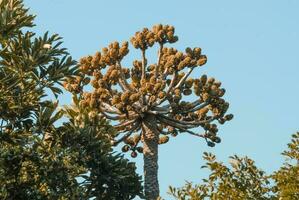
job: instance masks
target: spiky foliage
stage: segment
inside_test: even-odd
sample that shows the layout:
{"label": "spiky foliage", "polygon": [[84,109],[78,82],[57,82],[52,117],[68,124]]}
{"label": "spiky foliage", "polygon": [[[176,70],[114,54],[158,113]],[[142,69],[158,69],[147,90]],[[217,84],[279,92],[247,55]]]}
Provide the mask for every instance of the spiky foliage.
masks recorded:
{"label": "spiky foliage", "polygon": [[254,161],[246,157],[242,158],[235,156],[230,157],[230,167],[226,166],[222,163],[217,161],[215,155],[208,153],[204,153],[203,158],[208,162],[201,168],[208,168],[211,172],[208,179],[203,179],[203,184],[194,185],[189,182],[182,188],[176,188],[170,187],[170,194],[177,199],[182,200],[202,200],[207,199],[216,200],[220,199],[249,200],[253,200],[258,199],[265,200],[276,199],[271,194],[271,186],[269,177],[261,170],[256,167]]}
{"label": "spiky foliage", "polygon": [[[217,121],[221,124],[232,119],[232,114],[225,115],[229,105],[222,97],[225,93],[225,89],[221,88],[221,82],[203,75],[199,78],[191,78],[190,75],[194,69],[205,64],[208,58],[202,52],[200,48],[186,48],[185,52],[181,52],[176,49],[165,47],[165,44],[177,42],[178,38],[174,34],[174,27],[167,25],[155,25],[152,30],[145,28],[141,31],[136,33],[131,39],[131,42],[136,49],[140,49],[142,54],[141,60],[134,60],[131,67],[123,67],[121,62],[129,52],[128,42],[124,42],[120,45],[117,41],[112,43],[93,56],[83,57],[80,61],[81,76],[76,79],[69,79],[64,86],[69,90],[75,93],[81,93],[83,85],[90,83],[94,89],[92,92],[83,92],[82,98],[79,103],[86,107],[91,107],[100,112],[105,118],[121,122],[115,126],[120,133],[126,133],[115,144],[125,141],[130,146],[130,150],[136,151],[142,134],[138,133],[141,128],[142,122],[146,115],[154,115],[157,120],[159,133],[162,137],[159,142],[163,144],[168,141],[164,135],[176,135],[181,132],[186,132],[199,137],[205,138],[207,142],[211,147],[220,142],[220,138],[216,135],[218,131],[216,123]],[[151,64],[147,64],[146,54],[146,50],[157,43],[159,46],[158,59],[157,63]],[[197,99],[193,102],[183,101],[185,96],[191,95],[193,92]],[[189,129],[200,127],[204,129],[204,134],[198,134]],[[133,132],[137,133],[132,137]]]}
{"label": "spiky foliage", "polygon": [[290,143],[288,145],[288,150],[285,151],[281,154],[286,157],[286,161],[280,169],[273,174],[272,178],[275,180],[276,184],[275,191],[280,198],[280,199],[284,200],[288,200],[299,199],[299,132],[296,132],[298,133],[292,135],[292,139]]}
{"label": "spiky foliage", "polygon": [[[63,111],[57,109],[58,103],[50,101],[50,97],[45,95],[51,91],[56,96],[62,93],[60,85],[65,78],[74,76],[74,62],[65,49],[60,47],[61,39],[57,34],[50,36],[46,34],[42,37],[36,37],[31,31],[23,31],[33,25],[34,16],[28,14],[20,0],[1,0],[0,5],[0,199],[86,199],[90,198],[103,199],[131,199],[142,191],[139,177],[135,172],[135,166],[120,155],[113,155],[110,143],[106,142],[113,133],[111,126],[104,121],[96,121],[92,118],[85,118],[85,124],[81,125],[73,123],[78,116],[85,116],[84,111],[79,115],[75,111],[67,110],[69,115],[67,123],[57,127],[57,123],[63,115]],[[84,182],[77,181],[78,177],[83,177]],[[96,128],[93,123],[97,124]]]}
{"label": "spiky foliage", "polygon": [[[221,141],[217,134],[218,130],[216,122],[223,123],[233,118],[232,114],[226,115],[229,105],[223,98],[225,91],[221,86],[221,82],[203,75],[198,78],[190,78],[192,71],[206,63],[207,57],[202,54],[201,48],[186,48],[185,53],[164,45],[176,42],[179,38],[174,34],[175,30],[173,26],[158,24],[150,30],[146,28],[136,33],[131,39],[132,46],[141,51],[141,58],[133,61],[132,66],[124,67],[122,61],[129,52],[129,43],[126,41],[121,44],[114,42],[93,55],[84,57],[80,60],[79,67],[82,74],[75,79],[68,79],[64,86],[75,95],[80,94],[80,105],[92,109],[96,112],[100,112],[102,117],[119,123],[114,126],[118,131],[119,137],[113,141],[114,145],[124,142],[125,144],[122,149],[124,152],[131,151],[131,156],[136,157],[138,152],[144,154],[145,162],[151,156],[149,163],[144,163],[146,168],[149,164],[148,169],[154,169],[152,174],[156,177],[157,165],[157,144],[164,144],[168,142],[170,134],[175,136],[179,133],[185,132],[205,139],[209,146],[213,146]],[[149,64],[145,52],[156,44],[158,45],[157,63]],[[93,86],[93,91],[88,92],[83,90],[83,86],[89,83]],[[195,93],[195,100],[190,103],[184,97],[192,94]],[[203,127],[203,133],[198,133],[191,130],[198,127]],[[157,191],[157,181],[155,177],[155,186]],[[149,182],[145,176],[145,185]],[[139,145],[142,140],[143,146]]]}

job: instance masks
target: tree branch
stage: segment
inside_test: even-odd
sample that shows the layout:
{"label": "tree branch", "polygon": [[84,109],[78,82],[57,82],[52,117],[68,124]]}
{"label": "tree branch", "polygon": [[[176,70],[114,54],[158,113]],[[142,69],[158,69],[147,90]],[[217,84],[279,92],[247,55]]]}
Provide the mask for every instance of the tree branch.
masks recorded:
{"label": "tree branch", "polygon": [[213,116],[215,117],[211,117],[211,119],[205,120],[198,120],[188,121],[178,120],[168,117],[164,115],[158,115],[158,117],[163,118],[166,120],[174,122],[174,123],[179,124],[185,126],[187,127],[185,128],[193,128],[197,127],[206,123],[208,123],[218,118],[219,117]]}
{"label": "tree branch", "polygon": [[193,128],[195,127],[192,126],[184,125],[180,123],[176,123],[175,121],[166,119],[162,117],[160,116],[162,115],[158,115],[157,118],[157,119],[163,123],[167,124],[176,128],[184,129]]}
{"label": "tree branch", "polygon": [[[188,110],[176,112],[179,114],[184,114],[192,112],[194,112],[203,108],[208,105],[209,105],[209,102],[205,102],[201,104],[200,105],[200,101],[198,100],[192,103],[192,108],[188,109]],[[199,107],[196,107],[197,106]]]}
{"label": "tree branch", "polygon": [[111,120],[119,120],[123,119],[123,117],[119,115],[113,116],[110,115],[102,111],[101,114],[103,114],[104,117]]}
{"label": "tree branch", "polygon": [[126,80],[122,70],[122,67],[120,61],[117,61],[117,64],[120,71],[120,74],[119,83],[121,87],[124,91],[133,91],[132,87],[130,86]]}
{"label": "tree branch", "polygon": [[113,142],[114,147],[115,146],[126,139],[127,138],[134,132],[140,128],[140,123],[136,123],[132,129],[127,133],[117,140]]}
{"label": "tree branch", "polygon": [[170,93],[174,85],[175,80],[177,77],[177,72],[176,70],[173,74],[173,76],[169,86],[163,99],[159,100],[155,103],[152,105],[155,106],[160,105],[162,103],[167,99],[167,97]]}
{"label": "tree branch", "polygon": [[188,71],[179,82],[175,87],[175,89],[180,88],[185,81],[192,72],[195,67],[191,67]]}
{"label": "tree branch", "polygon": [[107,103],[103,102],[101,102],[101,103],[103,107],[100,108],[103,109],[103,110],[112,114],[122,114],[121,111],[116,108],[112,106]]}
{"label": "tree branch", "polygon": [[159,72],[160,62],[162,55],[163,44],[161,43],[159,44],[160,46],[158,54],[158,58],[157,65],[155,67],[155,78],[157,79]]}
{"label": "tree branch", "polygon": [[198,134],[194,132],[187,129],[181,129],[180,131],[186,132],[192,135],[203,138],[206,138],[206,134],[205,133],[203,134]]}
{"label": "tree branch", "polygon": [[132,120],[126,121],[117,125],[113,126],[115,128],[118,130],[120,130],[127,126],[128,126],[134,123],[135,121],[136,123],[136,119],[134,119]]}
{"label": "tree branch", "polygon": [[146,50],[142,49],[142,73],[141,80],[144,79],[145,79],[145,75],[146,71],[145,73],[146,67],[146,62],[145,51]]}

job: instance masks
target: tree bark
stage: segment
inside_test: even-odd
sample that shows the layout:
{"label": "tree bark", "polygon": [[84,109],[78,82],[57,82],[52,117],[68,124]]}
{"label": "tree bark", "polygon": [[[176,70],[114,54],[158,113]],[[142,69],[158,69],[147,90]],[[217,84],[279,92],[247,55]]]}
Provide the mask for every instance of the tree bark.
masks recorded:
{"label": "tree bark", "polygon": [[145,199],[148,200],[156,200],[159,196],[158,170],[158,149],[159,133],[157,129],[157,124],[156,119],[154,115],[147,115],[144,119],[142,126],[142,140],[143,144],[144,166],[144,181]]}

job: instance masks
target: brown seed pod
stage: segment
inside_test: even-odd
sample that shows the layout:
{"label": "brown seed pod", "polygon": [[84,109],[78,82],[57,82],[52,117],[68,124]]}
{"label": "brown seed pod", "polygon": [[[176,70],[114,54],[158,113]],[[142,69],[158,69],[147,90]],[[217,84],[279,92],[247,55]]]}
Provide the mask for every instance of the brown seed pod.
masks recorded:
{"label": "brown seed pod", "polygon": [[188,56],[192,57],[193,53],[192,49],[189,47],[188,46],[185,50],[185,52],[186,52]]}
{"label": "brown seed pod", "polygon": [[128,144],[132,146],[134,145],[134,141],[133,137],[129,137],[127,138],[123,141],[127,144]]}
{"label": "brown seed pod", "polygon": [[83,80],[83,84],[85,85],[89,84],[91,79],[89,77],[85,77]]}
{"label": "brown seed pod", "polygon": [[120,110],[123,110],[124,106],[124,103],[119,103],[115,105],[116,108]]}
{"label": "brown seed pod", "polygon": [[124,145],[122,148],[122,152],[128,152],[130,150],[130,146],[128,145]]}
{"label": "brown seed pod", "polygon": [[205,85],[207,80],[207,74],[206,76],[205,74],[201,76],[200,81],[203,85]]}
{"label": "brown seed pod", "polygon": [[193,49],[193,52],[197,58],[198,57],[201,55],[201,48],[197,47]]}
{"label": "brown seed pod", "polygon": [[171,132],[171,136],[176,137],[178,134],[177,130],[173,130],[175,131]]}
{"label": "brown seed pod", "polygon": [[91,83],[92,87],[97,88],[99,87],[98,81],[95,79],[94,79],[90,81],[92,82]]}
{"label": "brown seed pod", "polygon": [[167,136],[162,136],[159,138],[159,142],[157,143],[161,144],[164,144],[168,142],[169,141],[169,137]]}
{"label": "brown seed pod", "polygon": [[218,121],[220,124],[224,124],[225,123],[225,119],[223,118],[219,118]]}
{"label": "brown seed pod", "polygon": [[165,97],[166,93],[164,91],[160,91],[158,95],[159,98],[161,99]]}
{"label": "brown seed pod", "polygon": [[135,93],[130,96],[130,100],[131,102],[135,102],[139,100],[140,96],[139,93]]}
{"label": "brown seed pod", "polygon": [[131,156],[132,158],[136,158],[137,157],[137,153],[134,151],[132,151]]}
{"label": "brown seed pod", "polygon": [[143,153],[143,147],[140,146],[135,149],[140,153]]}
{"label": "brown seed pod", "polygon": [[114,105],[118,103],[120,103],[121,99],[118,95],[114,95],[112,98],[111,104],[112,103]]}
{"label": "brown seed pod", "polygon": [[233,114],[229,114],[227,115],[223,118],[227,121],[229,121],[233,119]]}
{"label": "brown seed pod", "polygon": [[205,55],[201,55],[197,61],[197,65],[201,66],[205,64],[206,64],[207,60],[207,57]]}
{"label": "brown seed pod", "polygon": [[183,94],[186,95],[191,95],[192,94],[192,90],[190,89],[185,89],[184,91],[183,89]]}
{"label": "brown seed pod", "polygon": [[194,80],[195,79],[190,78],[186,80],[185,83],[185,87],[187,88],[191,88],[193,86]]}
{"label": "brown seed pod", "polygon": [[129,100],[130,95],[129,92],[125,91],[127,92],[124,92],[121,96],[121,100],[124,104],[125,103]]}

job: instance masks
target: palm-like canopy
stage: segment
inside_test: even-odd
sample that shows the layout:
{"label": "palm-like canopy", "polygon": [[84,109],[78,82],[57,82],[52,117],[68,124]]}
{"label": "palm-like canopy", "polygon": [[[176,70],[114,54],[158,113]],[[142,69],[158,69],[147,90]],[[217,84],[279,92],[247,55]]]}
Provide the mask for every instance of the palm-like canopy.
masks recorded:
{"label": "palm-like canopy", "polygon": [[[214,121],[222,124],[226,121],[232,119],[232,115],[225,115],[229,105],[222,97],[225,92],[220,83],[213,78],[207,78],[206,74],[197,79],[189,78],[194,69],[205,64],[208,58],[202,53],[200,48],[186,48],[185,52],[181,52],[173,48],[165,47],[165,44],[177,42],[178,37],[174,35],[174,27],[167,25],[156,25],[150,30],[146,28],[137,33],[131,38],[131,42],[134,47],[141,50],[141,60],[133,60],[133,67],[122,67],[123,58],[129,53],[128,41],[123,43],[114,42],[92,56],[83,57],[80,61],[79,66],[82,74],[75,79],[70,79],[64,84],[67,89],[75,93],[80,93],[80,106],[94,109],[89,113],[95,117],[99,112],[102,117],[118,122],[114,127],[119,131],[117,139],[111,138],[114,145],[124,142],[123,151],[132,151],[131,156],[136,157],[138,152],[144,154],[145,187],[145,194],[147,199],[156,199],[159,192],[157,176],[158,145],[168,142],[170,133],[175,136],[180,132],[186,132],[196,136],[204,138],[209,146],[213,146],[221,141],[217,134],[218,129]],[[145,51],[156,44],[159,46],[157,62],[153,64],[148,64]],[[184,97],[193,93],[197,96],[194,102],[184,101]],[[93,88],[91,92],[83,92],[82,87],[90,82]],[[200,134],[191,130],[201,126],[205,130]],[[138,146],[141,140],[144,146]]]}

